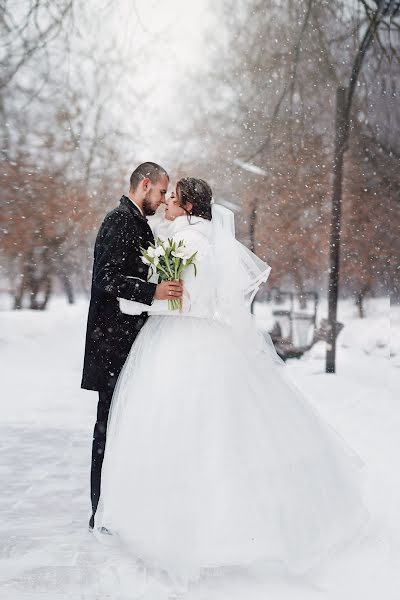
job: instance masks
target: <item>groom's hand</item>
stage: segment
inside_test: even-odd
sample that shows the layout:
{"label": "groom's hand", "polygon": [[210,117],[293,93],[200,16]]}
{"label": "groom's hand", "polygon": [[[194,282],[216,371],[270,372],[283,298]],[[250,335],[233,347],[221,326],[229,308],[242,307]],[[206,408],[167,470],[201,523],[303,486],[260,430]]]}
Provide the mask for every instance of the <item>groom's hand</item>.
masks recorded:
{"label": "groom's hand", "polygon": [[174,298],[181,298],[183,293],[183,287],[181,281],[163,281],[157,285],[155,294],[154,299],[159,300],[166,300]]}

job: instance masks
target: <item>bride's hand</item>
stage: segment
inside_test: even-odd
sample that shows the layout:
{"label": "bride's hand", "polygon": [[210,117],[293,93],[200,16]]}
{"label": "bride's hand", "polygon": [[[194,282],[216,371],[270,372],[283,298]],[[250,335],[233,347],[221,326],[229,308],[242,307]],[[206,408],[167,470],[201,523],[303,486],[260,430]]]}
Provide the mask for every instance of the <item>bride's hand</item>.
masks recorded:
{"label": "bride's hand", "polygon": [[163,281],[157,285],[155,294],[154,299],[159,300],[167,300],[175,298],[181,298],[183,293],[183,287],[181,281]]}

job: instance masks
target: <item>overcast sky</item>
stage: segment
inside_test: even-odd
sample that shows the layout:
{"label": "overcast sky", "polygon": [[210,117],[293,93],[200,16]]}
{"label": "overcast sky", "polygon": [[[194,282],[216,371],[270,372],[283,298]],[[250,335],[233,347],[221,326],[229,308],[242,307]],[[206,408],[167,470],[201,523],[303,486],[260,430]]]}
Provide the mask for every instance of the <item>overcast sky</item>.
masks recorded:
{"label": "overcast sky", "polygon": [[[210,58],[207,37],[216,35],[218,30],[217,12],[209,0],[198,0],[191,2],[184,0],[137,0],[133,3],[129,0],[120,0],[120,10],[112,13],[113,27],[119,27],[121,39],[132,54],[132,62],[134,66],[130,75],[139,96],[144,95],[143,104],[140,108],[141,131],[145,132],[140,144],[143,150],[143,158],[150,153],[154,160],[168,160],[169,155],[176,153],[177,145],[173,132],[178,130],[184,117],[181,106],[177,107],[177,99],[190,83],[190,75],[206,66]],[[125,15],[129,15],[127,21],[134,24],[133,28],[120,26],[126,19]]]}

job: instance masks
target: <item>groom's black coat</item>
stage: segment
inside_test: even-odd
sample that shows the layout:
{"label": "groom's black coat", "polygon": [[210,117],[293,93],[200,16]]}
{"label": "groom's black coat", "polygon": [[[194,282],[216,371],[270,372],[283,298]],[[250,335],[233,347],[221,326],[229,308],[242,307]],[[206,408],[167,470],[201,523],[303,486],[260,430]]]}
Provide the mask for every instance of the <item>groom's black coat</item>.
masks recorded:
{"label": "groom's black coat", "polygon": [[154,239],[147,221],[136,207],[126,196],[122,196],[119,206],[106,215],[98,233],[95,245],[91,295],[88,318],[83,374],[81,386],[86,389],[101,391],[112,390],[136,337],[146,320],[147,316],[131,316],[120,312],[118,297],[137,301],[148,305],[152,305],[156,285],[147,281],[148,268],[141,260],[140,248],[148,246]]}

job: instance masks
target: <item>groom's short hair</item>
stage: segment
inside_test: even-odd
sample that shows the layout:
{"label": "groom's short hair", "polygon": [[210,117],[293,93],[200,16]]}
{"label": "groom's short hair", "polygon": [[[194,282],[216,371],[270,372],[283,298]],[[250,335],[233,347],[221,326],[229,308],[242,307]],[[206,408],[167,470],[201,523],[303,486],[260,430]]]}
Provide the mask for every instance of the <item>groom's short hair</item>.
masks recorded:
{"label": "groom's short hair", "polygon": [[167,171],[159,165],[153,162],[146,162],[141,164],[135,169],[131,175],[130,180],[130,187],[131,191],[135,191],[141,180],[145,178],[149,178],[152,183],[157,183],[160,177],[164,175],[169,179]]}

